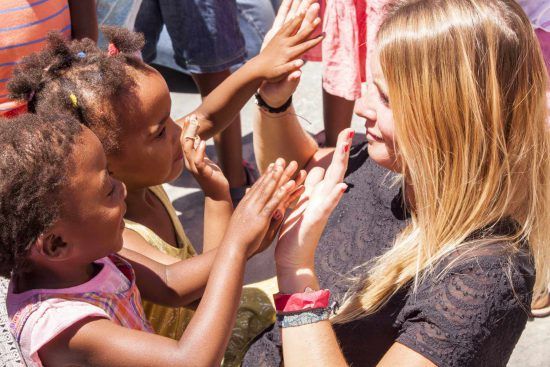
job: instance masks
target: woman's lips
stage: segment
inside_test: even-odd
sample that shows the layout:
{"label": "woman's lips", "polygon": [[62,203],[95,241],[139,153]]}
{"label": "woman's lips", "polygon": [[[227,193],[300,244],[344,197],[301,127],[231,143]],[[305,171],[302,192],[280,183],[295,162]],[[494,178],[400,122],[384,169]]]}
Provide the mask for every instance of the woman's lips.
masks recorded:
{"label": "woman's lips", "polygon": [[369,140],[379,142],[384,142],[384,139],[381,137],[372,133],[368,128],[366,131],[366,136],[367,140]]}

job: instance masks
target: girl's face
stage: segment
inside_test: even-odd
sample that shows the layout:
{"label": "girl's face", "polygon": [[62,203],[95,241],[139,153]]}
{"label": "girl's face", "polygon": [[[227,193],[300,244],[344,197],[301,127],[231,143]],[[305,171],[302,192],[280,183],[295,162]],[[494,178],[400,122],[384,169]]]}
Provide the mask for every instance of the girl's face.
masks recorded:
{"label": "girl's face", "polygon": [[367,92],[361,98],[356,105],[355,112],[358,116],[365,118],[366,136],[368,143],[368,148],[369,156],[379,165],[393,171],[400,172],[400,167],[396,158],[394,139],[394,122],[392,113],[389,102],[387,84],[383,75],[379,60],[378,53],[374,51],[371,63],[371,68],[373,79],[373,83],[368,83]]}
{"label": "girl's face", "polygon": [[123,218],[126,210],[125,198],[126,194],[125,186],[119,181],[111,177],[107,169],[107,164],[102,145],[96,136],[86,127],[77,139],[72,155],[71,171],[66,186],[62,189],[61,194],[64,201],[61,211],[61,217],[49,232],[59,239],[67,248],[66,254],[76,264],[87,264],[115,252],[119,251],[122,247],[122,232],[124,228]]}
{"label": "girl's face", "polygon": [[119,118],[122,129],[120,133],[120,150],[116,153],[109,155],[109,168],[113,176],[124,182],[129,190],[154,186],[172,181],[180,176],[184,167],[183,150],[180,142],[181,128],[170,118],[171,100],[168,88],[164,79],[156,70],[149,68],[148,72],[144,73],[140,72],[136,77],[137,87],[136,96],[127,99],[132,102],[132,106],[124,105],[118,106]]}

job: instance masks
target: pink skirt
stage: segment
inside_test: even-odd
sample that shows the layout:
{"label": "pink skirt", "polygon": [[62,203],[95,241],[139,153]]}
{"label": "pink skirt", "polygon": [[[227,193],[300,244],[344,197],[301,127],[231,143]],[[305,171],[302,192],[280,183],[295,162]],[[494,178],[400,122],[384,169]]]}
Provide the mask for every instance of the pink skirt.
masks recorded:
{"label": "pink skirt", "polygon": [[361,95],[361,83],[371,80],[370,69],[370,56],[374,48],[377,32],[383,18],[383,8],[389,0],[321,0],[321,13],[323,21],[322,31],[326,33],[326,37],[321,44],[306,54],[306,60],[323,62],[323,88],[329,93],[350,100],[357,100]]}

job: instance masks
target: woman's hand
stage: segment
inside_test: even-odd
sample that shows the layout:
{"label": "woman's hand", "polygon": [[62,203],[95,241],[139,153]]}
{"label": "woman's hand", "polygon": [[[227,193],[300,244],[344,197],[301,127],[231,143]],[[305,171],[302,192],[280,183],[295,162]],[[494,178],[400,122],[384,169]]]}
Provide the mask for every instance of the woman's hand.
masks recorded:
{"label": "woman's hand", "polygon": [[197,134],[199,126],[196,116],[189,116],[184,123],[184,131],[181,138],[183,147],[185,165],[187,170],[192,174],[207,197],[217,200],[225,199],[230,197],[229,190],[229,185],[228,181],[219,167],[205,155],[206,146],[206,142],[200,139]]}
{"label": "woman's hand", "polygon": [[292,194],[296,188],[296,182],[290,179],[291,175],[288,175],[288,170],[285,170],[285,161],[279,157],[275,163],[270,165],[266,171],[250,189],[241,201],[235,210],[232,216],[225,235],[223,242],[242,246],[248,258],[257,253],[264,238],[265,238],[269,228],[273,221],[278,221],[274,217],[275,213],[288,202]]}
{"label": "woman's hand", "polygon": [[[309,173],[305,182],[305,193],[299,198],[297,206],[284,222],[280,233],[275,255],[279,285],[282,292],[302,292],[305,287],[312,285],[306,277],[314,275],[314,257],[316,248],[329,217],[341,198],[347,187],[343,180],[347,167],[352,139],[354,134],[352,129],[344,129],[339,136],[337,146],[334,152],[332,162],[326,171],[319,167],[313,168]],[[305,282],[299,278],[306,278]]]}
{"label": "woman's hand", "polygon": [[[305,16],[301,26],[301,30],[308,27],[316,27],[318,23],[318,14],[320,7],[318,3],[314,0],[284,0],[280,7],[272,28],[266,35],[262,48],[266,47],[270,41],[281,28],[286,23],[298,14],[305,12]],[[275,108],[283,105],[295,91],[300,82],[301,74],[301,70],[295,70],[284,77],[277,80],[263,82],[259,90],[260,94],[266,103]]]}
{"label": "woman's hand", "polygon": [[[311,39],[309,37],[320,23],[320,18],[317,17],[319,5],[311,5],[314,0],[293,0],[291,5],[296,7],[296,11],[292,13],[292,16],[277,17],[277,26],[274,26],[268,35],[269,39],[264,42],[264,46],[259,55],[252,60],[258,67],[260,76],[272,82],[280,81],[291,73],[299,69],[303,64],[303,60],[299,59],[301,55],[322,41],[322,35]],[[304,22],[308,16],[314,18],[310,21]]]}

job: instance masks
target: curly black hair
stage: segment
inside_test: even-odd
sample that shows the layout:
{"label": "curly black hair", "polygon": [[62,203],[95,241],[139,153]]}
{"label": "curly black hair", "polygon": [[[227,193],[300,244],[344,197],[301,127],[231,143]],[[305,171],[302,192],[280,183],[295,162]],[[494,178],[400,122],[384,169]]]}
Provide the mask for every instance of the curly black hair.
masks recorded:
{"label": "curly black hair", "polygon": [[100,50],[91,39],[68,41],[59,33],[49,32],[47,46],[41,51],[25,57],[15,69],[13,76],[7,87],[11,98],[28,101],[29,112],[45,113],[68,113],[93,130],[102,143],[106,152],[109,153],[118,149],[118,135],[120,131],[116,110],[117,104],[125,104],[134,94],[136,84],[132,74],[132,70],[146,70],[145,65],[137,55],[144,45],[144,38],[142,34],[116,27],[102,27],[103,32],[116,51],[110,53]]}
{"label": "curly black hair", "polygon": [[67,158],[72,152],[76,139],[82,130],[82,126],[73,117],[56,115],[48,117],[31,114],[25,114],[12,119],[0,120],[0,275],[8,277],[23,270],[29,250],[40,234],[50,227],[59,217],[61,199],[59,195],[69,173],[70,163]]}

